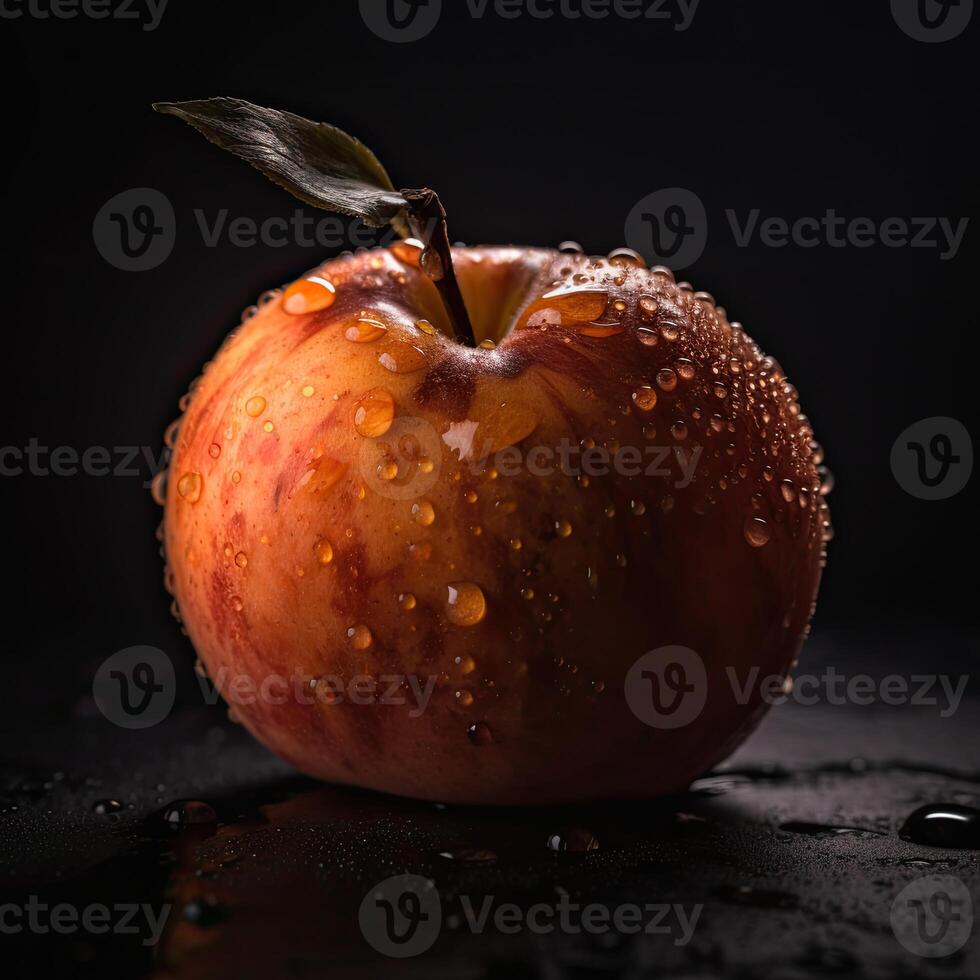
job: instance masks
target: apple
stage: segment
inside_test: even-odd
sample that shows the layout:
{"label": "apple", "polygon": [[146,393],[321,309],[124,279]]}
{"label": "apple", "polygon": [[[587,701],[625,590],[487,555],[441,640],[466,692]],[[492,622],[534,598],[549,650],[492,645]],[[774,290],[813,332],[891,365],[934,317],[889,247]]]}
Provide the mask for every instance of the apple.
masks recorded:
{"label": "apple", "polygon": [[199,659],[237,717],[259,740],[299,769],[321,779],[421,798],[462,803],[539,804],[607,797],[645,797],[677,791],[730,754],[758,722],[795,665],[811,618],[830,530],[819,446],[784,373],[712,299],[623,248],[603,258],[539,247],[449,247],[442,205],[431,191],[393,191],[377,161],[341,131],[229,99],[165,106],[308,200],[394,226],[409,236],[389,246],[331,259],[264,299],[206,367],[171,438],[172,461],[164,490],[167,579]]}

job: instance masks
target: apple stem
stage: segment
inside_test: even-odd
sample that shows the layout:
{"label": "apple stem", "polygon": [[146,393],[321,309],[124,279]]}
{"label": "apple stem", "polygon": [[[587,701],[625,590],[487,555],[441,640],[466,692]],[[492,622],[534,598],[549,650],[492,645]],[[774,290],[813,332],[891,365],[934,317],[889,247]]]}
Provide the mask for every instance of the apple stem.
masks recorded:
{"label": "apple stem", "polygon": [[456,339],[469,347],[477,347],[473,329],[454,269],[446,219],[446,212],[437,194],[429,188],[403,189],[401,193],[408,205],[408,221],[412,234],[426,245],[421,258],[421,268],[434,282],[440,294]]}

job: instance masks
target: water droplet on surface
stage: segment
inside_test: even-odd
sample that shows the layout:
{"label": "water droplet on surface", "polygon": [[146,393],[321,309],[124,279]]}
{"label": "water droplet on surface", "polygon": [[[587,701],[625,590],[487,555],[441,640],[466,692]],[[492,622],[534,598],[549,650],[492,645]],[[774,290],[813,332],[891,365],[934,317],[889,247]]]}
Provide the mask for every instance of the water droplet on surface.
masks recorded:
{"label": "water droplet on surface", "polygon": [[479,746],[486,746],[490,744],[494,741],[492,730],[485,722],[479,721],[468,726],[467,731],[467,735],[472,744]]}
{"label": "water droplet on surface", "polygon": [[771,536],[771,530],[768,524],[764,519],[757,517],[749,517],[744,524],[744,535],[747,542],[753,547],[757,548],[762,547],[768,543]]}
{"label": "water droplet on surface", "polygon": [[433,505],[428,501],[421,501],[413,504],[411,511],[414,519],[416,523],[422,526],[429,526],[434,523],[436,515]]}
{"label": "water droplet on surface", "polygon": [[428,361],[422,349],[410,343],[398,341],[393,341],[387,349],[378,355],[378,361],[386,370],[399,374],[407,374],[416,372],[426,367]]}
{"label": "water droplet on surface", "polygon": [[235,563],[237,567],[241,568],[245,568],[248,564],[248,560],[247,555],[243,552],[238,552],[235,556]]}
{"label": "water droplet on surface", "polygon": [[261,396],[253,396],[248,399],[245,404],[245,411],[250,417],[255,418],[261,415],[265,410],[267,403],[265,398]]}
{"label": "water droplet on surface", "polygon": [[936,847],[980,849],[980,810],[966,805],[937,803],[918,807],[905,821],[899,831],[899,837],[917,844]]}
{"label": "water droplet on surface", "polygon": [[315,394],[315,390],[314,386],[310,385],[305,385],[301,390],[302,395],[307,398],[311,397]]}
{"label": "water droplet on surface", "polygon": [[555,521],[555,531],[559,538],[568,538],[572,533],[572,526],[569,521],[563,519]]}
{"label": "water droplet on surface", "polygon": [[336,484],[344,474],[348,465],[328,456],[322,456],[311,469],[307,471],[310,475],[302,480],[310,494],[317,495],[324,493]]}
{"label": "water droplet on surface", "polygon": [[656,384],[663,390],[669,392],[674,390],[677,385],[677,377],[674,371],[669,368],[663,368],[656,374]]}
{"label": "water droplet on surface", "polygon": [[347,629],[347,635],[348,641],[353,650],[362,651],[369,649],[373,642],[373,635],[369,627],[363,624],[358,624]]}
{"label": "water droplet on surface", "polygon": [[114,799],[105,799],[96,802],[92,808],[92,812],[98,816],[104,816],[118,813],[122,808],[122,804],[118,801]]}
{"label": "water droplet on surface", "polygon": [[471,582],[449,583],[447,589],[446,610],[447,616],[452,623],[459,626],[473,626],[479,623],[484,619],[487,609],[485,595],[479,586]]}
{"label": "water droplet on surface", "polygon": [[190,503],[195,503],[200,499],[203,488],[203,478],[201,474],[196,472],[188,472],[183,475],[178,482],[177,489],[179,495]]}
{"label": "water droplet on surface", "polygon": [[216,443],[212,443],[209,448],[209,454],[212,458],[216,459],[220,457],[221,453],[221,448],[220,444]]}
{"label": "water droplet on surface", "polygon": [[176,831],[192,826],[212,826],[217,824],[218,818],[214,809],[207,803],[197,800],[180,800],[173,803],[164,811],[163,818],[165,824],[171,829]]}
{"label": "water droplet on surface", "polygon": [[780,483],[780,491],[783,498],[787,503],[793,503],[796,499],[797,495],[795,487],[792,481],[787,478]]}
{"label": "water droplet on surface", "polygon": [[368,317],[361,317],[345,329],[344,336],[350,342],[359,344],[376,342],[387,333],[387,326],[379,320]]}
{"label": "water droplet on surface", "polygon": [[688,435],[688,427],[686,423],[680,420],[673,423],[670,428],[671,433],[674,439],[678,441],[684,441]]}
{"label": "water droplet on surface", "polygon": [[646,262],[642,256],[637,252],[627,247],[621,247],[610,252],[607,258],[610,266],[627,268],[631,267],[636,268],[646,268]]}
{"label": "water droplet on surface", "polygon": [[691,360],[684,358],[680,358],[675,363],[675,369],[680,378],[686,381],[692,380],[696,374],[696,368],[694,364]]}
{"label": "water droplet on surface", "polygon": [[416,238],[408,238],[394,243],[391,247],[392,252],[399,260],[408,265],[415,267],[419,266],[422,253],[425,247],[423,242]]}
{"label": "water droplet on surface", "polygon": [[393,396],[384,388],[377,388],[367,393],[359,399],[354,408],[354,425],[357,432],[361,435],[368,438],[375,438],[387,432],[393,422],[395,413]]}
{"label": "water droplet on surface", "polygon": [[652,387],[644,385],[639,387],[633,392],[632,397],[634,404],[642,411],[650,411],[656,406],[657,400],[657,393]]}
{"label": "water droplet on surface", "polygon": [[293,283],[283,294],[282,304],[285,312],[292,315],[299,315],[311,313],[326,309],[332,305],[336,296],[336,288],[330,280],[319,276],[312,276]]}
{"label": "water droplet on surface", "polygon": [[327,565],[332,562],[334,555],[334,551],[331,543],[326,539],[320,539],[314,547],[314,552],[316,559],[320,565]]}
{"label": "water droplet on surface", "polygon": [[555,852],[574,853],[582,853],[599,849],[599,841],[591,831],[580,827],[572,827],[563,829],[548,836],[547,841],[547,848]]}
{"label": "water droplet on surface", "polygon": [[418,329],[429,336],[436,334],[436,329],[432,323],[425,319],[418,319],[415,324]]}
{"label": "water droplet on surface", "polygon": [[410,593],[401,593],[398,598],[399,606],[402,611],[410,611],[416,608],[417,600],[414,594]]}

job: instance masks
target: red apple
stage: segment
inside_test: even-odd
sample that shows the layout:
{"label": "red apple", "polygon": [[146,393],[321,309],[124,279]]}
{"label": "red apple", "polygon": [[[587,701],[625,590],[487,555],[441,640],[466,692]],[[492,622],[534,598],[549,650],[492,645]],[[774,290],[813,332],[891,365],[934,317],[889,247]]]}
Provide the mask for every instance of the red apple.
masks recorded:
{"label": "red apple", "polygon": [[[677,790],[728,755],[757,723],[766,706],[762,678],[786,678],[797,657],[813,609],[829,527],[813,433],[782,370],[710,299],[623,249],[607,258],[523,248],[447,248],[438,222],[427,249],[412,240],[328,262],[271,297],[229,338],[196,385],[174,445],[164,520],[168,575],[187,631],[208,673],[253,735],[299,769],[324,779],[422,798],[468,803],[548,803],[609,796],[649,796]],[[652,698],[655,684],[695,688],[682,725],[658,725],[636,709],[637,686]],[[649,651],[676,645],[694,652],[657,676],[640,676],[634,664]]]}

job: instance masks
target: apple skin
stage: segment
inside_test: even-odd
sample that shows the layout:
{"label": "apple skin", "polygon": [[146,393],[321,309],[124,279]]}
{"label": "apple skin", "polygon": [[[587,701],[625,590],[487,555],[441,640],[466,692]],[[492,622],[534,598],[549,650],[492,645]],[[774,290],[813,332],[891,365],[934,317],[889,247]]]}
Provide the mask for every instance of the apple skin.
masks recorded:
{"label": "apple skin", "polygon": [[[529,248],[454,248],[454,263],[478,339],[497,339],[496,349],[468,348],[451,338],[436,288],[404,244],[331,261],[311,272],[336,286],[333,305],[313,313],[288,313],[277,294],[231,335],[195,385],[176,437],[165,495],[166,576],[188,633],[210,677],[253,736],[299,769],[318,778],[424,799],[477,804],[542,804],[610,797],[648,797],[679,790],[730,754],[765,714],[761,678],[785,678],[795,664],[813,611],[829,530],[813,434],[783,373],[708,296],[624,258],[610,260]],[[647,725],[628,708],[623,681],[639,656],[667,644],[688,647],[706,664],[706,706],[688,725],[670,729]],[[473,432],[476,450],[577,445],[668,448],[670,475],[576,475],[460,459]],[[309,678],[358,676],[436,678],[424,712],[404,685],[401,706],[322,697]],[[453,583],[474,583],[486,599],[480,622],[460,626],[448,602]],[[674,448],[703,449],[689,486],[683,483]],[[391,394],[392,428],[381,436],[361,435],[386,424],[385,400],[360,401],[377,388]],[[738,704],[726,669],[730,666],[743,684],[757,670],[749,697]],[[749,543],[746,524],[769,535],[762,547]]]}

